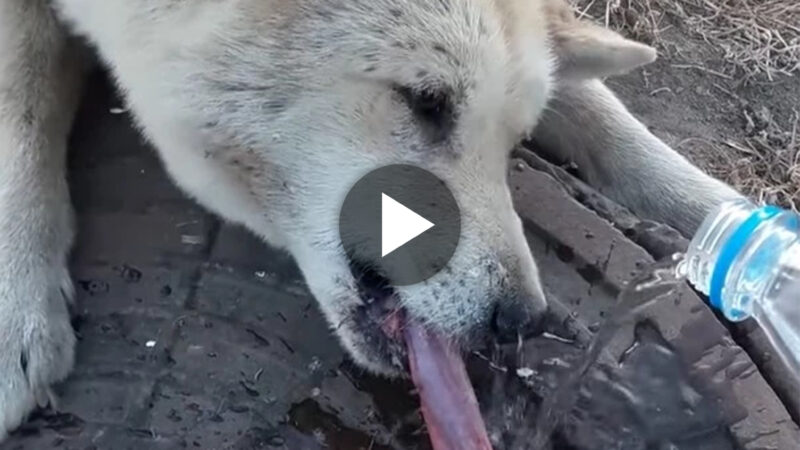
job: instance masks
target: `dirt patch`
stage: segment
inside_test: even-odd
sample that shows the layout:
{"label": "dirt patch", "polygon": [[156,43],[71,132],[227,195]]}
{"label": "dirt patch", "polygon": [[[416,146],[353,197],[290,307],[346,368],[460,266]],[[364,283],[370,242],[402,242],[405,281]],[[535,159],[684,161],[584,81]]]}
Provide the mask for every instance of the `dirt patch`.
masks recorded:
{"label": "dirt patch", "polygon": [[628,36],[655,46],[661,55],[657,62],[626,76],[609,79],[608,83],[653,132],[696,164],[755,199],[797,209],[800,203],[800,76],[800,3],[787,0],[576,0],[578,14],[618,30]]}

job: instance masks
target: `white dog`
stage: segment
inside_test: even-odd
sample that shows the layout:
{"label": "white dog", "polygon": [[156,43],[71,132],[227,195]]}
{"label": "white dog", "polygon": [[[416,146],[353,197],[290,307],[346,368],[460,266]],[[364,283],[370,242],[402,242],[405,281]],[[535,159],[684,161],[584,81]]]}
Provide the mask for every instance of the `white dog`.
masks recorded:
{"label": "white dog", "polygon": [[510,336],[535,324],[547,307],[506,181],[509,149],[532,133],[550,151],[576,162],[583,177],[600,190],[645,217],[666,222],[689,234],[712,205],[738,194],[699,171],[646,130],[597,78],[626,72],[655,59],[655,50],[576,19],[561,0],[4,0],[0,3],[0,362],[0,439],[20,424],[35,406],[50,401],[50,385],[66,377],[72,366],[75,341],[66,309],[74,293],[66,263],[74,232],[65,174],[66,141],[78,100],[84,65],[82,49],[70,32],[86,37],[113,73],[144,134],[153,142],[174,181],[202,204],[230,221],[241,223],[273,245],[292,253],[325,314],[354,360],[371,370],[389,374],[401,372],[402,349],[389,344],[364,309],[362,278],[354,274],[338,239],[337,216],[346,191],[365,173],[380,166],[403,162],[422,166],[447,181],[463,211],[462,238],[448,269],[421,284],[395,289],[407,315],[462,343],[489,332]]}

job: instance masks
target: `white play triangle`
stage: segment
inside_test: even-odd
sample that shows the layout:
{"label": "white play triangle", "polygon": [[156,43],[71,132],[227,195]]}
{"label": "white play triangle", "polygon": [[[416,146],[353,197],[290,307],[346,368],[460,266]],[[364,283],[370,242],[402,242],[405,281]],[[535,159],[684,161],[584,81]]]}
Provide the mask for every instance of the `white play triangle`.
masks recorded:
{"label": "white play triangle", "polygon": [[381,257],[384,257],[431,228],[435,226],[435,224],[427,220],[407,207],[387,195],[382,193],[381,210],[381,241],[382,253]]}

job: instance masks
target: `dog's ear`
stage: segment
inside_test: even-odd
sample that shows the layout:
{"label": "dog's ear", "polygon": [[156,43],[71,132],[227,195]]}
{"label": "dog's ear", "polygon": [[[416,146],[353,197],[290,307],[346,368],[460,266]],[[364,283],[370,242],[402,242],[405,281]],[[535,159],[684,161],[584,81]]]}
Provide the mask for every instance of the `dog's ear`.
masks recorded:
{"label": "dog's ear", "polygon": [[572,11],[563,0],[548,0],[545,8],[553,48],[557,61],[559,78],[569,80],[578,80],[592,78],[599,78],[627,73],[636,68],[652,62],[656,59],[656,50],[650,46],[627,39],[617,33],[602,27],[575,18]]}

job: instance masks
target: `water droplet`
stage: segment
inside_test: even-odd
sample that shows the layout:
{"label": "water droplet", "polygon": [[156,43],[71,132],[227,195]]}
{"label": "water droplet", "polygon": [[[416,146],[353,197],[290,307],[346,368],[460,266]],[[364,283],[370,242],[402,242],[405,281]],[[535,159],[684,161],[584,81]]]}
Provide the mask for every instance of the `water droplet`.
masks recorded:
{"label": "water droplet", "polygon": [[535,375],[535,371],[533,369],[526,367],[521,367],[516,370],[516,374],[521,378],[529,378]]}
{"label": "water droplet", "polygon": [[322,362],[315,356],[309,364],[308,366],[308,370],[312,372],[316,372],[322,368]]}
{"label": "water droplet", "polygon": [[677,264],[676,269],[676,276],[679,278],[686,278],[688,275],[688,264],[686,260],[682,260]]}

